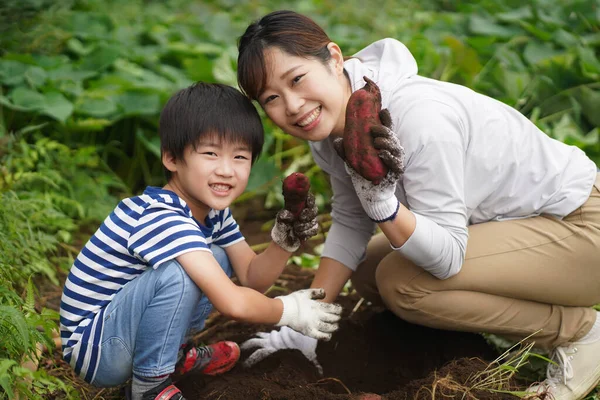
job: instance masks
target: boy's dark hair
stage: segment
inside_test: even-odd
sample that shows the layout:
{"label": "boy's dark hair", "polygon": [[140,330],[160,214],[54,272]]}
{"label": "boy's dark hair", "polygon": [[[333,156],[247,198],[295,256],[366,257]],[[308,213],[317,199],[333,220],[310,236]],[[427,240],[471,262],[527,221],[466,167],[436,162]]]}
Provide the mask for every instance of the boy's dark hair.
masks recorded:
{"label": "boy's dark hair", "polygon": [[[260,116],[251,101],[235,88],[223,84],[198,82],[177,92],[167,102],[160,115],[159,126],[159,132],[161,144],[161,153],[169,152],[177,160],[183,160],[185,149],[191,144],[195,149],[201,138],[215,134],[224,142],[242,143],[248,145],[252,152],[252,164],[257,159],[261,152],[264,141],[264,132]],[[172,173],[163,166],[167,182],[171,179]]]}

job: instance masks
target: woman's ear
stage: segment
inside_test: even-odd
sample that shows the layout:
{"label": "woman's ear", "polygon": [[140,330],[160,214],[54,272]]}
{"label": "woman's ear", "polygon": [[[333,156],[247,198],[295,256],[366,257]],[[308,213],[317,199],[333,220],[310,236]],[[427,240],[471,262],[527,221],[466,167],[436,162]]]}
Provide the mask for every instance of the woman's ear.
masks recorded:
{"label": "woman's ear", "polygon": [[177,161],[176,159],[171,152],[166,151],[162,151],[162,162],[166,169],[172,172],[176,172],[177,168]]}
{"label": "woman's ear", "polygon": [[339,46],[334,42],[330,42],[327,46],[331,56],[330,60],[336,74],[343,74],[344,64],[344,58],[341,50]]}

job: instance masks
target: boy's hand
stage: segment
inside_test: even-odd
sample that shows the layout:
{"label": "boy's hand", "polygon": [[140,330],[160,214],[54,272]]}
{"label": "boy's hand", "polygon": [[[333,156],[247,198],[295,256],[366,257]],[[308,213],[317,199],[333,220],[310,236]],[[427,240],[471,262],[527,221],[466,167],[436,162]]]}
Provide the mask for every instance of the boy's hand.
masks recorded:
{"label": "boy's hand", "polygon": [[315,366],[320,376],[323,376],[323,369],[317,359],[316,349],[318,341],[315,339],[304,335],[283,325],[279,331],[274,330],[269,333],[265,332],[260,332],[256,334],[257,337],[248,340],[241,344],[240,349],[247,350],[253,348],[257,349],[244,361],[244,366],[250,367],[264,359],[279,350],[292,349],[300,350],[305,357]]}
{"label": "boy's hand", "polygon": [[277,213],[275,224],[271,232],[272,240],[285,250],[291,253],[295,252],[300,246],[301,242],[306,241],[318,232],[318,226],[316,218],[318,214],[318,209],[315,203],[315,199],[313,194],[309,193],[307,197],[305,207],[297,218],[288,210],[283,209]]}
{"label": "boy's hand", "polygon": [[306,289],[297,291],[285,296],[281,296],[275,297],[283,302],[283,312],[279,322],[275,325],[280,326],[285,325],[305,335],[326,341],[330,340],[332,333],[338,329],[338,323],[342,309],[340,305],[321,302],[317,300],[325,298],[325,289],[320,289]]}

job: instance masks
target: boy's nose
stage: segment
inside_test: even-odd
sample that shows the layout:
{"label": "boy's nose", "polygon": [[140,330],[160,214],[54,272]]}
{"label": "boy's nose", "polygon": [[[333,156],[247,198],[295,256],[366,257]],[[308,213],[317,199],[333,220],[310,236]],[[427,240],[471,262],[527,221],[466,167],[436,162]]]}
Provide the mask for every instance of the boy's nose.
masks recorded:
{"label": "boy's nose", "polygon": [[231,161],[224,158],[219,162],[216,172],[217,172],[217,174],[225,176],[229,176],[233,175],[233,167]]}

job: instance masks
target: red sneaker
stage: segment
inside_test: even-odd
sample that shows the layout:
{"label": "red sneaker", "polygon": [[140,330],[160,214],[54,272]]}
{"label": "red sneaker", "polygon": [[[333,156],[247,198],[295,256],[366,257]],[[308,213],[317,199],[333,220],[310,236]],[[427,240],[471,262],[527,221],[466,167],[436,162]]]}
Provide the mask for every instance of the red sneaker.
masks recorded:
{"label": "red sneaker", "polygon": [[234,367],[239,359],[240,355],[240,349],[237,343],[230,341],[222,341],[207,346],[193,347],[188,350],[185,355],[176,368],[174,375],[178,377],[193,370],[201,372],[203,374],[212,376],[221,374],[228,371]]}
{"label": "red sneaker", "polygon": [[[173,385],[171,379],[167,379],[158,385],[154,388],[146,392],[142,396],[142,400],[185,400],[179,389]],[[131,388],[131,384],[125,388],[125,396],[126,400],[132,400]]]}

